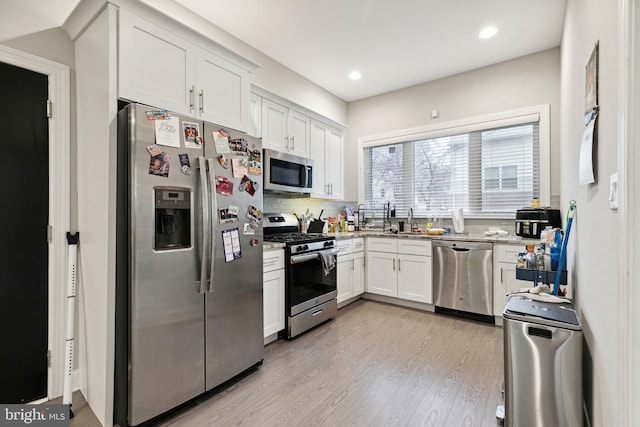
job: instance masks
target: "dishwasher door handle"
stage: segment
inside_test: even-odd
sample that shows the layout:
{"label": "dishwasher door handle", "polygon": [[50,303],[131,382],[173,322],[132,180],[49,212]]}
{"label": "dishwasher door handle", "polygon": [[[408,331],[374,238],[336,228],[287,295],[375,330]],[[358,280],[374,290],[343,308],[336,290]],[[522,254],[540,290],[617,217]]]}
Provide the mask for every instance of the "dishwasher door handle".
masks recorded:
{"label": "dishwasher door handle", "polygon": [[455,251],[462,252],[467,252],[471,250],[470,248],[466,248],[452,247],[451,249]]}

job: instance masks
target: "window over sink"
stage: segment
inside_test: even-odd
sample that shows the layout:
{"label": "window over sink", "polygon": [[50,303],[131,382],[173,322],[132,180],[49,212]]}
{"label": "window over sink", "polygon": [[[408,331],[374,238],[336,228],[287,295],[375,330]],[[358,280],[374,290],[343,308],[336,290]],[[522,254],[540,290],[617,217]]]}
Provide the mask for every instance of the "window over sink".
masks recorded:
{"label": "window over sink", "polygon": [[386,203],[394,204],[399,216],[413,207],[415,215],[430,217],[448,216],[452,209],[462,208],[466,217],[512,217],[517,209],[530,205],[532,197],[539,198],[543,204],[549,204],[549,106],[545,105],[526,109],[400,131],[359,139],[360,147],[359,152],[362,175],[359,198],[368,209],[381,210]]}

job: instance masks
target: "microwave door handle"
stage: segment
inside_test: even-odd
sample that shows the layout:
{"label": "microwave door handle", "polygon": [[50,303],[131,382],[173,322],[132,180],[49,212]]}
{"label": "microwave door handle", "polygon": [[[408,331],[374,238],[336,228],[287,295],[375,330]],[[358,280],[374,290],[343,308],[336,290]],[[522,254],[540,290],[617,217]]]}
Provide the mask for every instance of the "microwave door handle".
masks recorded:
{"label": "microwave door handle", "polygon": [[206,162],[203,156],[198,157],[199,169],[201,205],[202,222],[201,227],[202,238],[201,240],[202,244],[200,276],[200,286],[199,293],[204,294],[206,291],[207,263],[207,255],[209,254],[210,236],[211,234],[209,228],[210,224],[209,215],[209,211],[207,207],[207,179]]}
{"label": "microwave door handle", "polygon": [[215,270],[215,254],[216,256],[215,238],[213,234],[214,226],[218,213],[216,191],[215,163],[214,159],[208,159],[209,173],[209,180],[210,184],[209,189],[210,193],[211,225],[211,229],[209,235],[211,240],[210,263],[210,271],[209,292],[214,292],[215,288],[215,282],[214,278]]}
{"label": "microwave door handle", "polygon": [[308,177],[307,168],[306,164],[302,164],[301,166],[300,164],[300,178],[302,178],[300,181],[304,183],[303,188],[305,188],[307,187],[307,183]]}

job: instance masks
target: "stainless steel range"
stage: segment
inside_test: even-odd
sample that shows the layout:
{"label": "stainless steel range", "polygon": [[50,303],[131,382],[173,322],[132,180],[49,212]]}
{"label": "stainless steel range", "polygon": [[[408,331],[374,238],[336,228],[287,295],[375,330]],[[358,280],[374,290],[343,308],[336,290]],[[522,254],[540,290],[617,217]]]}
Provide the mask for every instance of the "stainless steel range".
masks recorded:
{"label": "stainless steel range", "polygon": [[337,303],[336,264],[337,250],[335,238],[321,234],[298,233],[298,221],[292,214],[274,214],[264,214],[264,241],[285,243],[285,328],[279,335],[288,338],[292,338],[336,316],[337,310]]}

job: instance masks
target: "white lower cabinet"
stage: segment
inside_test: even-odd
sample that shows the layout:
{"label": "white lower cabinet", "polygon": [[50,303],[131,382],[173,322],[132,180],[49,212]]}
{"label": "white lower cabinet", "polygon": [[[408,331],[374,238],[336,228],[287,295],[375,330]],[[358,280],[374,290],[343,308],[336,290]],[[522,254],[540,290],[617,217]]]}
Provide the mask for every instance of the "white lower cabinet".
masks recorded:
{"label": "white lower cabinet", "polygon": [[403,299],[427,303],[432,303],[432,266],[431,257],[415,255],[398,254],[398,297]]}
{"label": "white lower cabinet", "polygon": [[364,238],[355,238],[348,240],[340,240],[337,245],[338,249],[337,263],[336,267],[337,271],[337,302],[340,303],[354,297],[361,295],[364,291]]}
{"label": "white lower cabinet", "polygon": [[394,238],[368,238],[366,259],[367,271],[367,292],[382,295],[432,304],[432,277],[431,240],[425,240]]}
{"label": "white lower cabinet", "polygon": [[494,297],[493,306],[494,315],[501,317],[507,300],[506,294],[520,290],[522,288],[529,288],[533,286],[532,282],[516,279],[516,265],[519,252],[524,251],[524,245],[520,243],[518,244],[494,244],[493,256],[493,274],[494,280],[493,299]]}
{"label": "white lower cabinet", "polygon": [[284,321],[285,307],[284,309],[285,289],[284,250],[277,250],[265,251],[263,257],[263,315],[264,337],[268,337],[284,329]]}

